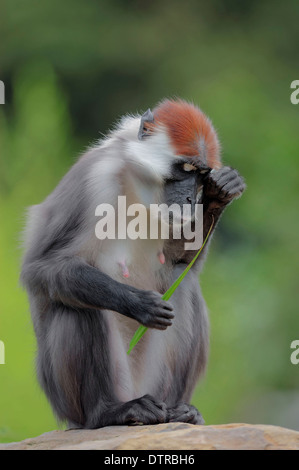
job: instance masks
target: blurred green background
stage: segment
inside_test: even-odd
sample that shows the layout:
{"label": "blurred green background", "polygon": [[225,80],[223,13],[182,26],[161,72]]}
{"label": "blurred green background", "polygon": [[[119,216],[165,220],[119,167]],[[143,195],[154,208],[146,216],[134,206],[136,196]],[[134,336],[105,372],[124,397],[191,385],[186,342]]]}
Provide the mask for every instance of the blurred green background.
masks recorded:
{"label": "blurred green background", "polygon": [[26,296],[18,282],[21,255],[20,238],[26,206],[41,202],[85,148],[109,129],[121,114],[146,110],[164,97],[177,96],[194,101],[211,117],[222,141],[224,163],[237,167],[249,187],[243,197],[228,208],[217,230],[201,280],[211,319],[211,354],[206,377],[198,386],[193,398],[208,424],[231,422],[267,423],[299,429],[299,367],[290,362],[291,342],[299,338],[298,293],[298,205],[299,107],[290,103],[290,83],[299,77],[299,1],[177,1],[105,0],[101,1],[61,0],[0,0],[0,78],[6,84],[6,104],[0,106],[0,194],[1,228],[0,339],[5,343],[6,365],[0,365],[0,442],[20,440],[57,428],[57,424],[35,378],[34,363],[35,343]]}

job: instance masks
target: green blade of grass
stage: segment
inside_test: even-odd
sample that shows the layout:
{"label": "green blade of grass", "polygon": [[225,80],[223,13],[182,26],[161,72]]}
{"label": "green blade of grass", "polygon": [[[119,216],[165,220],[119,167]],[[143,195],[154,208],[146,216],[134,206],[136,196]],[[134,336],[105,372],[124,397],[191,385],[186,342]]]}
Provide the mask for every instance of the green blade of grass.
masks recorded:
{"label": "green blade of grass", "polygon": [[[202,245],[190,263],[176,280],[164,294],[161,299],[167,301],[172,295],[181,282],[193,265],[200,254],[206,243],[208,239],[212,229],[214,221],[214,218],[210,227],[207,235]],[[142,325],[136,330],[136,331],[130,343],[127,353],[129,355],[131,351],[143,336],[146,332],[148,328]]]}
{"label": "green blade of grass", "polygon": [[136,330],[136,331],[130,343],[127,353],[129,355],[131,351],[134,347],[139,341],[145,333],[146,332],[148,328],[142,325]]}

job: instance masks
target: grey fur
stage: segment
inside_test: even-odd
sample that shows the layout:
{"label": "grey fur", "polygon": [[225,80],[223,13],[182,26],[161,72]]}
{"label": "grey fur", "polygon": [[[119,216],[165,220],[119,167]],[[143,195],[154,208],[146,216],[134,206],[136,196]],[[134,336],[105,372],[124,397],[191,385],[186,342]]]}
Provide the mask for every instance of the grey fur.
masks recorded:
{"label": "grey fur", "polygon": [[[205,369],[208,355],[209,329],[206,306],[198,283],[198,276],[205,254],[201,258],[176,291],[169,302],[161,301],[161,295],[179,275],[194,254],[185,252],[182,246],[183,240],[169,240],[164,247],[166,262],[162,267],[155,259],[160,242],[144,241],[99,241],[94,234],[95,219],[94,212],[96,206],[102,202],[116,203],[118,195],[128,194],[129,201],[142,202],[144,183],[148,188],[145,198],[149,196],[185,204],[187,195],[194,204],[199,186],[203,184],[204,234],[208,231],[212,214],[215,224],[225,206],[235,197],[234,187],[238,189],[238,195],[244,189],[242,179],[232,170],[215,172],[206,175],[182,173],[172,163],[167,165],[159,160],[141,163],[132,156],[139,145],[159,145],[164,136],[152,137],[137,145],[140,117],[124,120],[108,139],[86,152],[70,170],[44,202],[30,209],[25,236],[25,249],[21,279],[28,293],[37,341],[37,375],[58,419],[67,422],[70,427],[94,428],[107,425],[140,422],[147,424],[169,421],[184,421],[198,424],[203,422],[200,413],[189,404],[196,382]],[[129,357],[126,353],[130,339],[140,323],[151,328],[133,350]],[[117,265],[117,256],[124,255],[130,267],[131,278],[123,279]]]}

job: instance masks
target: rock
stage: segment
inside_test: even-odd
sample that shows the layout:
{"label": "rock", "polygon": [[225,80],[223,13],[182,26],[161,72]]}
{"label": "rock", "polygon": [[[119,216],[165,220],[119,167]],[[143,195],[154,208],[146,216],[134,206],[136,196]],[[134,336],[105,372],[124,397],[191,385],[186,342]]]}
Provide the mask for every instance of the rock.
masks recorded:
{"label": "rock", "polygon": [[159,425],[143,426],[114,426],[93,430],[78,430],[56,431],[49,432],[37,437],[14,443],[6,444],[0,444],[0,450],[142,450],[221,450],[230,449],[239,450],[243,449],[272,450],[278,450],[299,449],[299,432],[280,427],[268,425],[235,424],[199,426],[183,423],[168,423]]}

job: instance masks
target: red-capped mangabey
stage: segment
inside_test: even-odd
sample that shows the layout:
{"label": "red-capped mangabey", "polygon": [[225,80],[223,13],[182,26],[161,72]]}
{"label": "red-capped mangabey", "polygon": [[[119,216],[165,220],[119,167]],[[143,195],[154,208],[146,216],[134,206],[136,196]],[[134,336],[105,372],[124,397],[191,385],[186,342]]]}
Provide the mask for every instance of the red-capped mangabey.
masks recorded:
{"label": "red-capped mangabey", "polygon": [[[245,185],[237,171],[221,165],[217,135],[209,119],[195,105],[182,101],[166,100],[142,116],[125,116],[113,132],[87,151],[74,165],[50,195],[40,204],[30,208],[25,235],[25,250],[21,278],[28,292],[38,348],[37,359],[38,378],[58,418],[67,422],[70,427],[94,428],[110,425],[137,423],[151,424],[172,421],[202,424],[203,420],[198,410],[190,404],[193,389],[207,362],[209,335],[207,312],[198,281],[198,275],[206,249],[167,303],[160,297],[183,270],[195,253],[184,250],[184,240],[166,240],[161,250],[161,240],[141,239],[98,239],[95,234],[96,207],[103,203],[117,207],[118,196],[127,196],[126,204],[141,203],[148,208],[153,203],[203,204],[203,234],[204,238],[213,220],[215,225],[224,208],[243,192]],[[150,328],[131,353],[127,355],[129,343],[140,323]]]}

